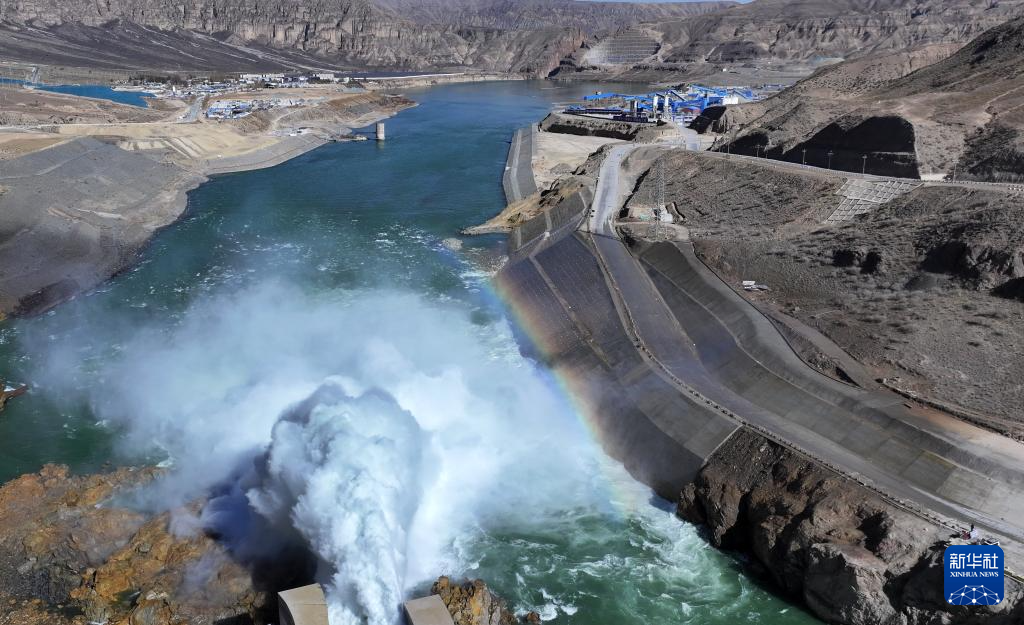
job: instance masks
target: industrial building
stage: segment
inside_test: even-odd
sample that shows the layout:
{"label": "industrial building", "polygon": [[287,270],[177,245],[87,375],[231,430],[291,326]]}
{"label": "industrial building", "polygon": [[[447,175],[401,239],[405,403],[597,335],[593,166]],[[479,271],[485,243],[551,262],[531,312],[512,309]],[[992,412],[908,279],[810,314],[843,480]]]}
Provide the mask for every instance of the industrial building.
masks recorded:
{"label": "industrial building", "polygon": [[[732,105],[759,100],[760,96],[748,87],[707,87],[700,85],[690,85],[685,89],[672,89],[637,95],[600,92],[583,97],[584,104],[571,106],[565,109],[564,113],[622,121],[641,123],[655,123],[659,120],[689,123],[710,106]],[[590,106],[590,101],[601,106]]]}

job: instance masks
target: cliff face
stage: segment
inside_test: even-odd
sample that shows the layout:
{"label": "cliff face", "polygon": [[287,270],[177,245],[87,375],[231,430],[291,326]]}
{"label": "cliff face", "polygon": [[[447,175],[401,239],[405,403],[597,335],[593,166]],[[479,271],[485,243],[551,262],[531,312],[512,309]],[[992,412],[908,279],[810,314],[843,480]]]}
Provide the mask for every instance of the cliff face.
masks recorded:
{"label": "cliff face", "polygon": [[392,9],[407,19],[424,24],[461,24],[465,26],[512,30],[541,29],[556,24],[595,33],[613,31],[641,22],[656,22],[706,14],[735,5],[731,0],[676,3],[639,3],[548,0],[377,0],[379,5]]}
{"label": "cliff face", "polygon": [[[656,68],[674,68],[681,64],[729,63],[764,60],[818,62],[823,57],[843,57],[934,42],[961,43],[1021,12],[1024,0],[1002,0],[997,3],[978,0],[902,0],[882,2],[874,0],[760,0],[740,6],[730,1],[664,4],[579,2],[571,0],[425,0],[343,0],[310,3],[299,0],[186,0],[175,4],[149,0],[66,0],[24,0],[0,3],[0,54],[31,62],[97,64],[89,48],[104,58],[111,48],[124,51],[106,62],[107,66],[190,69],[237,69],[269,64],[384,66],[414,69],[463,67],[546,75],[568,57],[584,57],[582,47],[636,26],[659,44],[659,52],[643,63]],[[153,38],[166,40],[159,49],[145,45]],[[180,55],[180,49],[192,49],[193,55]]]}
{"label": "cliff face", "polygon": [[[518,3],[495,0],[415,3],[404,0],[343,0],[315,3],[287,0],[265,3],[254,0],[194,0],[172,4],[150,0],[113,0],[101,3],[86,1],[33,0],[0,4],[0,20],[16,33],[26,24],[54,36],[60,42],[95,39],[90,30],[104,30],[117,41],[131,38],[132,24],[186,37],[192,32],[214,37],[204,44],[215,49],[221,42],[307,55],[305,62],[315,64],[317,59],[358,66],[392,66],[413,69],[459,66],[544,75],[557,66],[559,60],[580,47],[587,33],[640,21],[696,14],[730,4],[711,2],[674,6],[646,5],[616,6],[553,0]],[[245,66],[253,66],[259,55],[248,54]],[[130,67],[139,60],[126,55],[123,62]],[[225,70],[231,62],[229,58],[216,58]],[[158,57],[145,66],[159,67]],[[188,69],[205,69],[202,64]]]}
{"label": "cliff face", "polygon": [[784,592],[802,598],[811,611],[828,622],[849,625],[955,623],[959,625],[1019,623],[1024,616],[1024,586],[1008,577],[1004,602],[990,608],[949,606],[942,595],[942,560],[944,542],[950,531],[892,506],[869,491],[838,476],[749,431],[738,431],[712,456],[695,481],[683,488],[677,512],[685,520],[707,524],[714,545],[750,552]]}
{"label": "cliff face", "polygon": [[[365,0],[343,0],[327,3],[309,3],[291,0],[264,3],[253,0],[169,3],[146,0],[115,0],[104,2],[40,0],[0,5],[0,18],[12,33],[6,36],[16,39],[26,24],[55,38],[58,46],[76,42],[99,47],[95,31],[105,31],[116,45],[132,38],[133,26],[141,26],[188,39],[194,33],[213,37],[201,44],[213,48],[229,44],[303,55],[298,61],[307,65],[340,63],[361,66],[396,66],[410,69],[467,65],[484,69],[522,72],[545,71],[582,43],[582,31],[549,20],[541,29],[499,30],[483,26],[468,26],[452,21],[441,24],[421,24],[407,19],[393,11]],[[126,54],[122,60],[123,67],[137,67],[143,58],[145,67],[161,68],[160,50],[142,50],[140,59]],[[231,58],[216,58],[214,69],[233,69]],[[185,69],[211,69],[200,55]],[[246,68],[257,64],[259,55],[249,53],[244,60]],[[25,59],[24,45],[10,50]],[[191,62],[175,57],[166,66]],[[83,54],[80,63],[89,64],[89,57]],[[46,50],[37,51],[44,59]]]}
{"label": "cliff face", "polygon": [[915,46],[940,43],[964,43],[986,30],[1022,13],[1024,5],[1020,0],[1007,0],[996,3],[978,0],[897,0],[893,1],[863,0],[759,0],[749,4],[695,18],[664,23],[655,27],[665,46],[664,60],[690,62],[732,62],[772,58],[782,60],[812,60],[818,57],[846,58],[884,50],[900,50]]}

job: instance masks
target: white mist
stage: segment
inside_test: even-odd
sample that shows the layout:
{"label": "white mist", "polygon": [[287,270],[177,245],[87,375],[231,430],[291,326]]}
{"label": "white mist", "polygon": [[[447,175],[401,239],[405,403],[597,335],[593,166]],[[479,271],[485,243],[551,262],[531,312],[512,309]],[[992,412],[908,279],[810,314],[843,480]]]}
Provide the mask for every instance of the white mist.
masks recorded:
{"label": "white mist", "polygon": [[[313,295],[280,283],[271,283],[198,302],[172,327],[140,328],[101,369],[102,391],[89,397],[97,414],[124,430],[123,451],[130,454],[157,447],[173,461],[172,474],[144,493],[143,503],[155,508],[173,506],[250,470],[255,460],[266,457],[266,478],[247,493],[251,506],[272,521],[296,528],[321,560],[333,624],[392,625],[407,590],[443,573],[462,575],[473,563],[459,562],[456,540],[495,525],[530,524],[568,505],[606,505],[592,490],[600,456],[551,379],[520,356],[505,322],[483,326],[472,323],[468,306],[404,293],[373,291]],[[59,392],[62,380],[73,380],[74,345],[64,345],[62,350],[52,350],[42,379]]]}

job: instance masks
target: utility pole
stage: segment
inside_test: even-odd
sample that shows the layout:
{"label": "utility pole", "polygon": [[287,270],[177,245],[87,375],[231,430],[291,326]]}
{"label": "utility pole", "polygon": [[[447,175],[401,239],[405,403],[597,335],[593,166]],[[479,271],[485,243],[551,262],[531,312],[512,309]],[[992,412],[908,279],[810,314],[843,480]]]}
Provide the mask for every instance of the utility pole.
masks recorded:
{"label": "utility pole", "polygon": [[806,149],[803,149],[802,152],[802,162],[801,164],[805,166],[806,164]]}
{"label": "utility pole", "polygon": [[956,172],[957,164],[955,161],[954,163],[951,181],[955,182],[956,176]]}
{"label": "utility pole", "polygon": [[833,150],[829,150],[827,154],[828,160],[828,169],[831,170],[831,163],[833,154]]}
{"label": "utility pole", "polygon": [[654,223],[650,232],[650,237],[656,241],[660,241],[662,226],[662,216],[666,210],[665,203],[665,185],[664,164],[663,160],[658,159],[654,168],[654,183],[650,191],[650,199],[652,206],[652,211],[654,218]]}
{"label": "utility pole", "polygon": [[867,155],[862,155],[862,175],[866,175],[866,163]]}

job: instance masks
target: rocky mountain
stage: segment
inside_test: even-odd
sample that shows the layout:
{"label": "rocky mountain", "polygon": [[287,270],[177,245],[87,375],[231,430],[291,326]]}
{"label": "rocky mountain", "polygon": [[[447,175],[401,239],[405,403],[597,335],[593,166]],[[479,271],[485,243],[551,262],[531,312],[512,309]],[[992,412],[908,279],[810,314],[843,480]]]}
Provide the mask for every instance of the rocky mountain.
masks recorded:
{"label": "rocky mountain", "polygon": [[770,58],[780,60],[809,60],[817,57],[846,58],[884,50],[901,50],[916,46],[939,43],[964,43],[982,32],[1024,12],[1024,2],[1013,0],[758,0],[749,4],[733,7],[704,16],[661,23],[652,29],[664,44],[662,57],[665,61],[702,62],[739,62]]}
{"label": "rocky mountain", "polygon": [[1024,92],[1024,18],[1016,18],[985,32],[957,52],[942,44],[848,61],[823,70],[781,94],[763,102],[730,108],[718,125],[735,151],[754,154],[767,152],[772,158],[818,164],[824,152],[834,151],[833,166],[842,169],[929,178],[951,177],[1010,182],[1024,180]]}
{"label": "rocky mountain", "polygon": [[679,19],[711,13],[738,4],[730,0],[663,3],[605,2],[549,0],[376,0],[379,4],[416,23],[442,25],[459,24],[468,27],[480,27],[507,30],[536,30],[555,25],[578,28],[592,34],[611,33],[639,23]]}
{"label": "rocky mountain", "polygon": [[[724,80],[727,85],[747,82],[788,82],[780,71],[805,75],[826,63],[887,51],[896,51],[933,44],[965,44],[980,33],[1024,12],[1024,2],[1020,0],[757,0],[751,2],[700,15],[659,21],[634,28],[635,34],[650,39],[653,51],[650,57],[626,67],[610,68],[592,53],[580,51],[561,65],[559,76],[606,74],[655,80],[672,70],[677,80]],[[721,76],[726,69],[730,77]]]}
{"label": "rocky mountain", "polygon": [[[87,0],[39,0],[0,3],[0,53],[18,60],[59,62],[98,63],[107,66],[200,69],[237,69],[272,64],[397,67],[411,69],[465,67],[546,75],[562,58],[580,47],[590,34],[645,21],[703,13],[732,3],[633,4],[623,5],[555,0],[534,0],[522,3],[505,0],[457,0],[420,3],[409,0],[337,0],[319,3],[279,0],[265,3],[254,0],[190,0],[179,4],[152,0],[114,0],[98,3]],[[151,37],[166,45],[146,48]]]}
{"label": "rocky mountain", "polygon": [[[580,74],[615,75],[636,67],[700,75],[723,64],[817,64],[828,58],[841,58],[932,43],[966,43],[969,39],[1023,11],[1024,0],[757,0],[746,5],[733,2],[641,3],[589,2],[570,0],[337,0],[311,3],[300,0],[185,0],[174,4],[155,0],[5,0],[0,3],[0,55],[27,62],[119,68],[237,70],[261,67],[315,67],[468,68],[545,75],[559,67],[561,77]],[[642,43],[639,56],[593,55],[591,49],[612,46],[623,36]]]}

